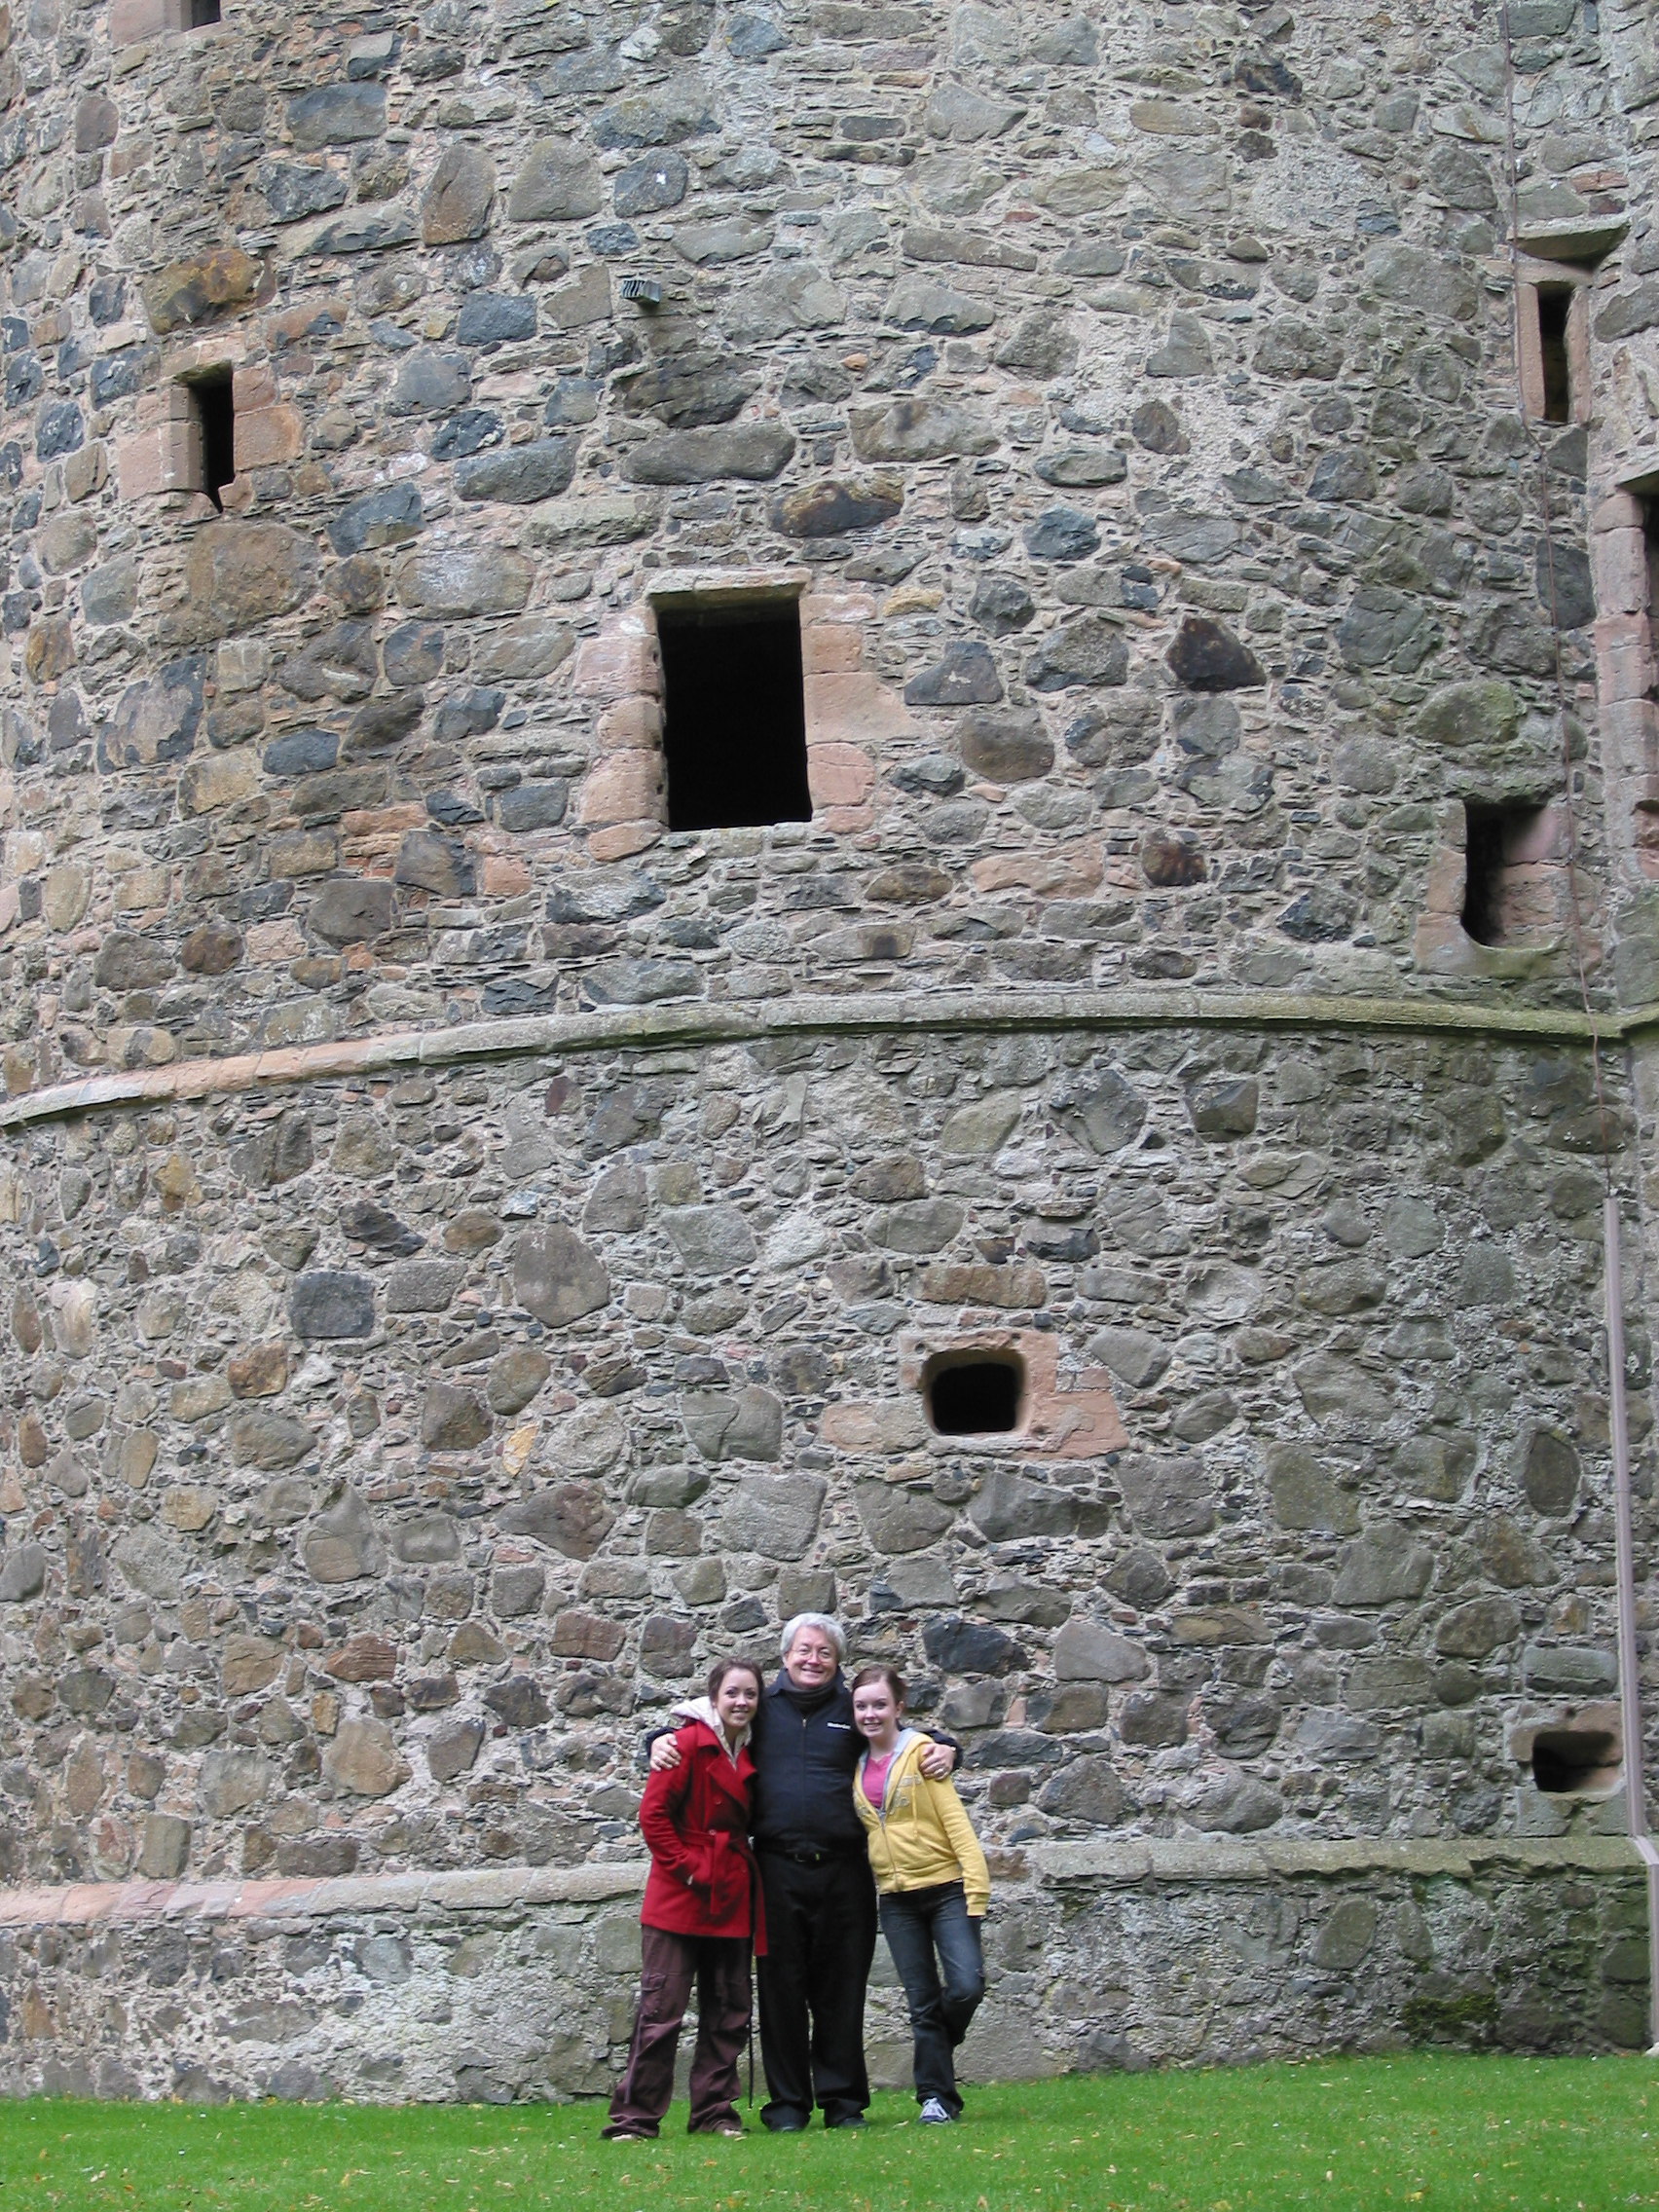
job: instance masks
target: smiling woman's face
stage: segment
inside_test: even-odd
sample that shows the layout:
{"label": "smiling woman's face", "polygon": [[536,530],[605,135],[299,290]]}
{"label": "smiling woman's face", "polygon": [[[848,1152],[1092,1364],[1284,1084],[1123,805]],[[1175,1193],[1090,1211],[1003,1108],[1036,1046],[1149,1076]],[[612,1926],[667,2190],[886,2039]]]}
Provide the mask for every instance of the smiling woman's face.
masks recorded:
{"label": "smiling woman's face", "polygon": [[740,1732],[752,1720],[759,1694],[759,1679],[746,1668],[734,1668],[722,1679],[714,1701],[717,1712],[723,1723],[734,1733]]}
{"label": "smiling woman's face", "polygon": [[832,1641],[821,1630],[806,1626],[797,1632],[784,1660],[786,1674],[795,1686],[810,1689],[823,1687],[832,1680],[838,1664],[838,1655]]}

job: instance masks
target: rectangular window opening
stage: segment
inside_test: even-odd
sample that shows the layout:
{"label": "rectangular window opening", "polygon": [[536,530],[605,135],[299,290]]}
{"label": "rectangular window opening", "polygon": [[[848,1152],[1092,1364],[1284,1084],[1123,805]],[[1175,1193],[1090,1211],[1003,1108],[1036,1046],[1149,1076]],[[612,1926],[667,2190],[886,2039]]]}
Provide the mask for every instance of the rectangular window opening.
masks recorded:
{"label": "rectangular window opening", "polygon": [[193,29],[217,24],[222,20],[220,0],[189,0],[188,27]]}
{"label": "rectangular window opening", "polygon": [[226,367],[188,382],[191,426],[188,489],[204,492],[216,507],[223,508],[222,490],[235,476],[235,424],[232,371]]}
{"label": "rectangular window opening", "polygon": [[1513,941],[1526,932],[1528,917],[1523,901],[1517,897],[1519,872],[1528,866],[1544,807],[1540,802],[1486,803],[1465,800],[1465,890],[1461,920],[1465,934],[1478,943],[1496,947]]}
{"label": "rectangular window opening", "polygon": [[664,745],[670,827],[674,831],[812,820],[806,755],[802,659],[798,604],[793,598],[786,602],[704,603],[656,612],[664,682]]}
{"label": "rectangular window opening", "polygon": [[1567,323],[1572,295],[1570,286],[1541,287],[1537,293],[1538,327],[1543,388],[1542,420],[1549,423],[1566,424],[1571,420],[1571,390],[1567,337]]}

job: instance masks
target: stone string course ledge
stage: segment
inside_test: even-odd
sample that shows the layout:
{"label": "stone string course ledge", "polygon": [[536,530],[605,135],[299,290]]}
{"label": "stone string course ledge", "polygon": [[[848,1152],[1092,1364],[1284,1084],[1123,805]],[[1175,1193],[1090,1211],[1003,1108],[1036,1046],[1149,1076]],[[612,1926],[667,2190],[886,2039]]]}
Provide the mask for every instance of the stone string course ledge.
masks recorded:
{"label": "stone string course ledge", "polygon": [[[1424,2039],[1534,2048],[1595,2046],[1640,2034],[1643,1889],[1635,1850],[1621,1839],[1309,1843],[1210,1837],[1058,1846],[998,1856],[986,1942],[989,1997],[965,2052],[966,2079],[1020,2079],[1066,2070],[1298,2055],[1336,2048],[1394,2049]],[[643,1862],[608,1866],[219,1884],[124,1883],[0,1894],[0,1960],[20,2025],[0,2067],[5,2093],[171,2094],[209,2102],[239,2096],[507,2099],[603,2094],[613,2078],[631,2021]],[[896,2085],[908,2077],[900,1996],[883,1953],[870,1996],[870,2046],[875,2079]]]}
{"label": "stone string course ledge", "polygon": [[202,1097],[350,1075],[540,1053],[580,1054],[622,1045],[719,1045],[772,1036],[1097,1030],[1171,1027],[1456,1033],[1605,1045],[1622,1043],[1659,1027],[1659,1006],[1593,1014],[1468,1000],[1333,998],[1272,992],[1199,992],[1164,989],[1088,993],[986,993],[959,1003],[947,993],[770,1001],[758,1008],[673,1008],[608,1014],[508,1017],[448,1029],[393,1031],[351,1040],[223,1058],[177,1062],[157,1069],[77,1079],[0,1101],[0,1129],[119,1105]]}

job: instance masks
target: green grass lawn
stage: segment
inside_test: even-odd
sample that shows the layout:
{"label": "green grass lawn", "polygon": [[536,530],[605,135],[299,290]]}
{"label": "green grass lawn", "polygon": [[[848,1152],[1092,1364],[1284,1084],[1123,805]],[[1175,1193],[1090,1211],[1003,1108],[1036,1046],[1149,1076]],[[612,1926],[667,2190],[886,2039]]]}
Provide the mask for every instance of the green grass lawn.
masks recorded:
{"label": "green grass lawn", "polygon": [[88,2207],[151,2212],[282,2212],[318,2205],[348,2212],[512,2212],[531,2205],[565,2212],[1220,2212],[1312,2203],[1335,2212],[1381,2206],[1578,2208],[1659,2206],[1659,2061],[1418,2056],[1248,2069],[1086,2078],[972,2091],[967,2120],[955,2128],[921,2129],[909,2099],[879,2097],[866,2131],[773,2138],[758,2129],[742,2142],[688,2136],[678,2105],[659,2143],[617,2147],[600,2142],[601,2107],[119,2106],[51,2101],[0,2104],[0,2205],[8,2212]]}

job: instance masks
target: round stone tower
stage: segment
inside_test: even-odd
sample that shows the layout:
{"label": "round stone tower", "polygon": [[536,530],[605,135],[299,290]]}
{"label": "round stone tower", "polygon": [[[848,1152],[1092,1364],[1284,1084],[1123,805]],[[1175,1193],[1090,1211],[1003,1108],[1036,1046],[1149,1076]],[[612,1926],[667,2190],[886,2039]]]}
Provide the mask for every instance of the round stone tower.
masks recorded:
{"label": "round stone tower", "polygon": [[[360,11],[209,0],[19,0],[0,14],[0,512],[8,513],[0,646],[0,2083],[109,2092],[535,2097],[607,2086],[632,2001],[640,1738],[722,1652],[770,1653],[792,1610],[832,1608],[956,1738],[998,1891],[976,2066],[1003,2074],[1472,2033],[1528,2047],[1645,2042],[1641,1887],[1623,1831],[1601,1241],[1604,1164],[1625,1204],[1633,1445],[1650,1492],[1644,1136],[1659,960],[1647,494],[1659,489],[1659,256],[1639,111],[1654,66],[1637,15],[1554,0],[1379,13],[1340,0],[1230,7],[442,0]],[[876,1992],[880,2063],[902,2050],[891,1992]]]}

